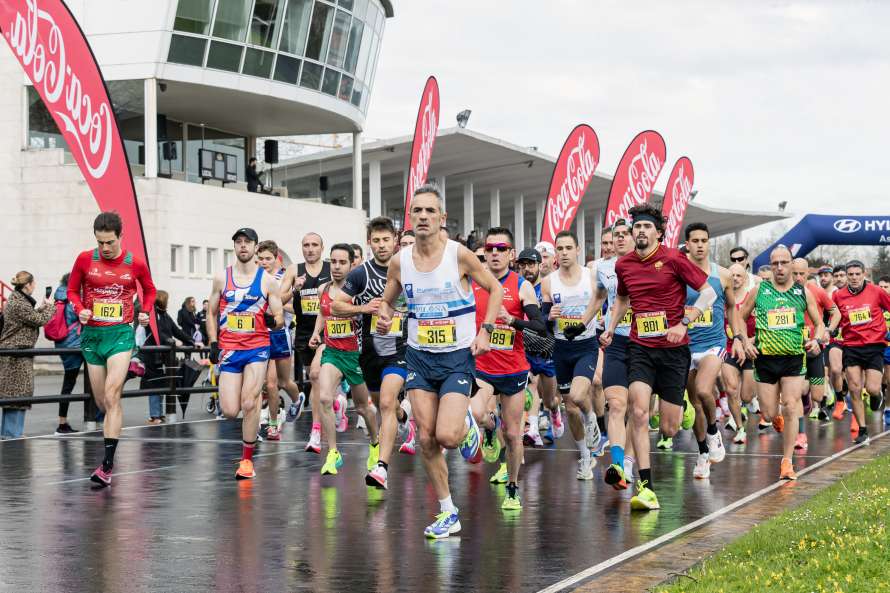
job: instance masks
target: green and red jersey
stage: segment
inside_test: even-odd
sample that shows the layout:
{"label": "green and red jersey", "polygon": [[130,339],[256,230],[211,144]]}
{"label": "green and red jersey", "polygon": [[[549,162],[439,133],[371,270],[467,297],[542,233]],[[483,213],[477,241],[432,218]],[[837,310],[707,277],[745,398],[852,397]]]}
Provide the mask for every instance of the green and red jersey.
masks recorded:
{"label": "green and red jersey", "polygon": [[142,311],[151,311],[154,306],[156,291],[146,263],[128,251],[123,251],[117,258],[109,259],[102,258],[97,248],[80,253],[76,260],[69,277],[67,292],[68,299],[77,314],[84,309],[91,310],[92,316],[86,325],[93,326],[109,326],[132,323],[134,318],[134,298],[137,293],[137,288],[141,286],[143,293]]}

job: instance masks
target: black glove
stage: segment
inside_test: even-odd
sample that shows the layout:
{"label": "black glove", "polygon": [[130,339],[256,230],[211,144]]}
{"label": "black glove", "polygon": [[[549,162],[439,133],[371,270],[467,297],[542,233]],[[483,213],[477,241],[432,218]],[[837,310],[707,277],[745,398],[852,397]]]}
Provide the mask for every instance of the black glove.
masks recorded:
{"label": "black glove", "polygon": [[219,360],[220,350],[218,342],[215,341],[210,343],[210,348],[209,359],[212,364],[218,364]]}
{"label": "black glove", "polygon": [[586,330],[586,326],[579,323],[567,326],[563,331],[563,333],[567,340],[571,341],[580,335]]}
{"label": "black glove", "polygon": [[268,313],[264,313],[264,318],[266,326],[269,330],[275,328],[276,323],[274,315]]}

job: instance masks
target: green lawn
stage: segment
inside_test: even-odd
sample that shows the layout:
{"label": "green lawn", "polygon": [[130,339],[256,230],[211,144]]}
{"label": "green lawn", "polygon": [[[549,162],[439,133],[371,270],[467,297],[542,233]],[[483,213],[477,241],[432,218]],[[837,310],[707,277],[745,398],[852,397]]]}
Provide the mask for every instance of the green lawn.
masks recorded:
{"label": "green lawn", "polygon": [[654,589],[659,593],[721,593],[777,591],[787,592],[840,593],[890,591],[890,487],[890,453],[869,462],[839,482],[825,489],[799,507],[785,512],[760,525],[690,571],[670,584]]}

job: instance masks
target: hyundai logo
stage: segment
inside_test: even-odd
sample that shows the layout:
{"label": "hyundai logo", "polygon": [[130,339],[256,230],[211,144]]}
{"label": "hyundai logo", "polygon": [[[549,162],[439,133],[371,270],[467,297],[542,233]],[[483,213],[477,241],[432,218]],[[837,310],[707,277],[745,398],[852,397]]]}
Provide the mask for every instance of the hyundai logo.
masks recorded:
{"label": "hyundai logo", "polygon": [[850,219],[841,219],[836,221],[833,225],[835,230],[842,233],[853,233],[859,231],[863,225],[858,220]]}

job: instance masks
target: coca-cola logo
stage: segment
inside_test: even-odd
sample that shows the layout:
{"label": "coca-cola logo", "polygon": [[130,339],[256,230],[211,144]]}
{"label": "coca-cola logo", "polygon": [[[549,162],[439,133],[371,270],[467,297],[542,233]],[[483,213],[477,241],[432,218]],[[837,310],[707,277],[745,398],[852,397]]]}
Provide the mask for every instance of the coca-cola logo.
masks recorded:
{"label": "coca-cola logo", "polygon": [[667,221],[665,228],[664,244],[669,247],[676,247],[679,241],[680,230],[691,196],[694,179],[692,163],[687,157],[682,157],[676,163],[668,179],[668,185],[666,189],[662,212]]}
{"label": "coca-cola logo", "polygon": [[618,166],[611,190],[606,216],[606,225],[610,227],[618,218],[626,218],[630,209],[635,206],[646,202],[650,197],[657,179],[664,165],[666,151],[663,139],[657,132],[647,131],[638,135],[631,143]]}
{"label": "coca-cola logo", "polygon": [[555,166],[551,181],[541,238],[542,241],[553,241],[558,233],[569,228],[580,206],[581,201],[592,179],[600,158],[598,138],[592,128],[583,124],[576,127],[570,134],[565,143]]}
{"label": "coca-cola logo", "polygon": [[37,0],[26,0],[27,13],[16,12],[13,22],[5,30],[7,41],[28,73],[35,87],[42,87],[41,94],[47,106],[62,122],[66,132],[76,145],[88,174],[97,179],[105,175],[112,156],[114,127],[112,110],[105,100],[92,97],[84,91],[81,81],[68,58],[62,33],[52,14],[39,8]]}

